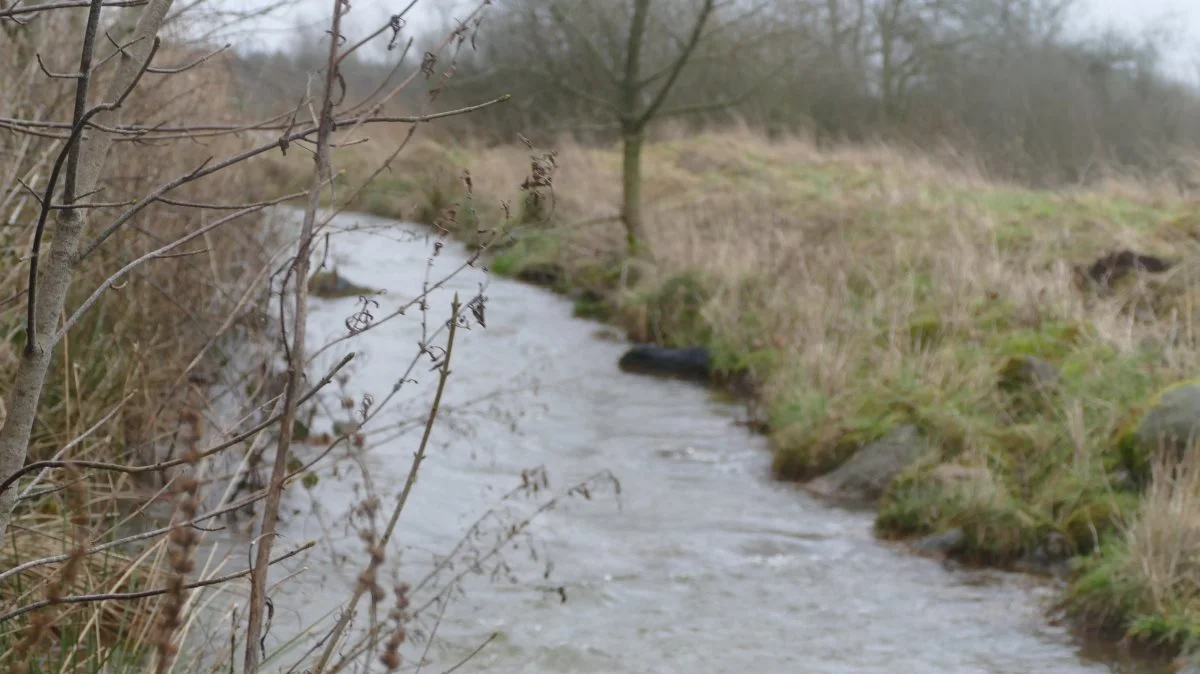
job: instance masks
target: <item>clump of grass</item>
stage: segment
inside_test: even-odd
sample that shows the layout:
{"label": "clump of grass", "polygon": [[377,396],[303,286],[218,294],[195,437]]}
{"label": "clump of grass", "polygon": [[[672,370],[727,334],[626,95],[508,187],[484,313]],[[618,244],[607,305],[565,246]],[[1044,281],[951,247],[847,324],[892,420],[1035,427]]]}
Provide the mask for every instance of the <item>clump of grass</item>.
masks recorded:
{"label": "clump of grass", "polygon": [[1174,650],[1195,645],[1200,633],[1200,516],[1200,458],[1193,450],[1180,459],[1169,453],[1159,455],[1153,463],[1153,478],[1141,502],[1110,540],[1097,553],[1080,560],[1078,574],[1069,589],[1063,605],[1067,611],[1091,626],[1123,634],[1148,645]]}

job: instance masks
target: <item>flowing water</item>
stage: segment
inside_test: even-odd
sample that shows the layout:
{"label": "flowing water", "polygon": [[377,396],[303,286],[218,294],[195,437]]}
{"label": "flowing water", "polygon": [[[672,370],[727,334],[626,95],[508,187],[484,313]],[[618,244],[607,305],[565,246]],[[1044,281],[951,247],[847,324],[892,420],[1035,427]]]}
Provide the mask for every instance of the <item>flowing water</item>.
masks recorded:
{"label": "flowing water", "polygon": [[[841,510],[770,479],[766,442],[736,423],[741,409],[694,384],[622,374],[615,365],[626,344],[603,334],[602,325],[573,318],[570,302],[541,289],[493,277],[486,286],[486,326],[458,332],[442,413],[412,497],[402,515],[382,575],[416,583],[529,468],[545,466],[551,490],[513,499],[467,548],[488,549],[497,533],[567,487],[607,469],[620,481],[620,495],[598,482],[586,497],[569,497],[533,521],[519,547],[503,546],[514,577],[469,574],[435,626],[438,607],[429,608],[404,653],[413,662],[428,645],[426,672],[444,672],[494,634],[491,641],[457,672],[762,673],[1062,674],[1131,671],[1085,657],[1064,630],[1048,624],[1042,610],[1055,591],[1040,580],[1013,574],[957,571],[874,540],[870,513]],[[335,614],[365,561],[364,545],[344,521],[362,497],[363,469],[388,512],[402,486],[422,431],[418,423],[437,378],[425,360],[372,424],[360,459],[341,458],[313,487],[291,495],[280,548],[313,538],[319,545],[276,572],[296,574],[272,594],[275,612],[267,646],[277,646],[303,627]],[[378,320],[420,289],[434,244],[425,229],[414,243],[401,224],[348,214],[338,224],[371,229],[334,235],[330,255],[346,278],[387,291],[370,310]],[[320,374],[351,349],[358,353],[345,389],[360,401],[365,392],[380,406],[412,358],[423,328],[417,308],[320,354],[309,376]],[[345,320],[360,306],[358,297],[311,301],[311,346],[345,334]],[[431,295],[429,330],[445,321],[454,291],[466,302],[488,278],[482,269],[469,268]],[[467,259],[461,246],[448,241],[432,266],[429,278],[437,279]],[[458,563],[413,598],[419,606],[466,565]],[[318,433],[341,411],[335,391],[313,423]]]}

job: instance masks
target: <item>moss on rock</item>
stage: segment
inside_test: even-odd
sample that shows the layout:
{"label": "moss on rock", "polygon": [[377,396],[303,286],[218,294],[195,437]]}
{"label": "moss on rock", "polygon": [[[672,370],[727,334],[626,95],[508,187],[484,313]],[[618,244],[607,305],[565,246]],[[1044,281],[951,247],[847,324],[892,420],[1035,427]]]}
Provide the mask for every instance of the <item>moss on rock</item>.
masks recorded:
{"label": "moss on rock", "polygon": [[1200,437],[1200,377],[1179,382],[1163,389],[1150,398],[1144,406],[1131,412],[1117,434],[1115,444],[1121,460],[1121,467],[1127,471],[1137,486],[1144,486],[1149,479],[1152,457],[1160,450],[1172,452],[1177,456],[1192,448]]}

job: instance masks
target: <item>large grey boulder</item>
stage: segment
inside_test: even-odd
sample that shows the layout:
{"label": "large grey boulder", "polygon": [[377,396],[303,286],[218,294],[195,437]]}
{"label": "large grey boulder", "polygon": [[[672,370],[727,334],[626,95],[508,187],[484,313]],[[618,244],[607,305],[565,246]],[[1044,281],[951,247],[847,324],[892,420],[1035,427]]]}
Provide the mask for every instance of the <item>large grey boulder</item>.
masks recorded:
{"label": "large grey boulder", "polygon": [[873,501],[878,499],[898,475],[926,452],[927,446],[914,425],[904,425],[883,437],[860,448],[840,467],[808,483],[807,488],[818,495],[841,499],[864,501]]}
{"label": "large grey boulder", "polygon": [[1162,394],[1157,402],[1150,408],[1136,428],[1134,438],[1139,446],[1153,450],[1161,447],[1181,454],[1200,438],[1200,383],[1188,383],[1168,390]]}
{"label": "large grey boulder", "polygon": [[1125,469],[1136,485],[1146,485],[1151,475],[1152,458],[1161,450],[1180,460],[1200,439],[1200,380],[1193,380],[1178,384],[1163,391],[1148,407],[1127,435],[1119,442]]}

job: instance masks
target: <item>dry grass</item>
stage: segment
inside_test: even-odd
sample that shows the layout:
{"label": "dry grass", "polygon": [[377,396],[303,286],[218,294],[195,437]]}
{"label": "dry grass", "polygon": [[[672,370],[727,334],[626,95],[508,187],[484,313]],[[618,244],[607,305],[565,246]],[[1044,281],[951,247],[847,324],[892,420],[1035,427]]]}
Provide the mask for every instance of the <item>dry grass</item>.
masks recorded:
{"label": "dry grass", "polygon": [[[240,341],[258,333],[265,296],[264,272],[272,243],[266,221],[252,216],[180,249],[185,254],[145,265],[105,295],[61,343],[47,379],[28,460],[50,459],[58,450],[113,411],[112,415],[63,458],[140,464],[173,447],[174,437],[188,420],[210,415],[206,396],[196,394],[213,381]],[[75,549],[80,539],[95,545],[115,537],[115,532],[148,527],[168,504],[152,502],[162,479],[134,480],[128,475],[95,472],[74,480],[61,471],[52,471],[19,507],[0,555],[0,568]],[[62,139],[28,135],[0,127],[0,223],[0,253],[8,263],[0,267],[0,381],[11,381],[24,340],[26,261],[39,202],[25,186],[41,192]],[[70,120],[74,81],[48,79],[28,54],[39,53],[52,71],[69,71],[78,60],[78,43],[61,37],[77,34],[87,10],[46,14],[24,27],[6,23],[0,61],[23,64],[0,71],[0,117]],[[119,203],[138,198],[151,188],[245,145],[242,140],[228,136],[150,143],[118,142],[113,148],[96,202]],[[125,122],[152,124],[197,120],[220,124],[238,119],[225,72],[218,61],[175,76],[149,74],[125,107]],[[211,211],[161,204],[151,207],[89,257],[79,268],[66,306],[71,312],[109,275],[139,255],[219,217]],[[54,609],[54,642],[77,655],[77,667],[90,667],[108,651],[89,647],[138,639],[146,633],[157,598],[138,602],[104,603]],[[164,554],[158,547],[121,549],[85,557],[80,571],[62,591],[71,594],[138,589],[155,582]],[[233,204],[258,201],[267,191],[253,180],[254,165],[243,165],[191,184],[171,195],[178,199],[204,203]],[[0,605],[14,607],[38,600],[63,580],[61,567],[50,565],[0,582]],[[194,60],[198,55],[163,46],[155,65],[169,66]],[[122,208],[95,209],[88,238],[101,232]],[[8,642],[26,626],[18,619],[0,629],[0,643]],[[66,495],[76,491],[82,505],[71,508]],[[79,525],[68,524],[67,515],[83,517]],[[93,89],[104,91],[103,75]]]}
{"label": "dry grass", "polygon": [[[904,423],[916,424],[932,448],[927,458],[901,476],[880,504],[879,532],[888,536],[920,535],[961,527],[967,535],[963,558],[991,564],[1109,554],[1106,544],[1139,501],[1118,451],[1119,440],[1156,391],[1195,374],[1200,324],[1196,311],[1200,226],[1194,202],[1170,187],[1112,177],[1102,188],[1048,192],[989,182],[970,161],[949,151],[921,154],[884,146],[819,147],[802,138],[765,139],[746,130],[667,138],[645,148],[644,167],[650,264],[624,259],[620,224],[588,222],[618,211],[620,155],[616,150],[557,143],[552,214],[527,222],[492,260],[492,269],[575,293],[579,314],[614,320],[638,340],[709,346],[721,368],[752,374],[775,449],[775,470],[782,479],[807,479],[837,466],[857,447]],[[479,216],[456,233],[471,240],[475,228],[498,222],[501,201],[519,215],[523,196],[506,181],[542,148],[425,145],[420,163],[405,164],[354,206],[376,213],[429,222],[441,206],[469,204]],[[1102,289],[1084,283],[1079,269],[1120,248],[1163,257],[1177,264],[1166,274],[1133,275]],[[1048,360],[1062,375],[1052,395],[1032,396],[999,385],[1010,359],[1031,356]],[[468,169],[475,192],[465,201],[462,184],[449,179],[424,192],[416,181],[460,174]],[[943,479],[956,471],[973,479]],[[1117,604],[1101,593],[1089,599]],[[1132,615],[1117,611],[1127,628]]]}
{"label": "dry grass", "polygon": [[1112,542],[1106,554],[1088,561],[1073,589],[1071,609],[1094,625],[1128,631],[1129,635],[1157,642],[1193,644],[1200,631],[1195,619],[1200,612],[1200,457],[1193,451],[1179,460],[1164,455],[1154,463],[1154,478],[1139,507]]}

